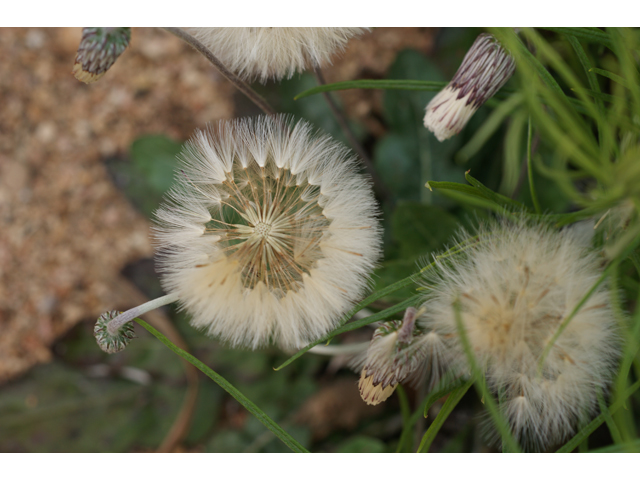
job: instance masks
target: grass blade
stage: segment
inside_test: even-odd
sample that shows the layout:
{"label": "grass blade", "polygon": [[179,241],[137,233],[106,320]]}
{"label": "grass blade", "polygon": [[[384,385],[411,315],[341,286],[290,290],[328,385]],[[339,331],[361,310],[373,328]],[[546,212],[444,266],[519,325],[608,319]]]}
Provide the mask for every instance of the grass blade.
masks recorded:
{"label": "grass blade", "polygon": [[640,388],[640,379],[630,387],[621,398],[612,405],[608,410],[607,414],[602,413],[583,428],[571,439],[563,446],[555,452],[558,453],[568,453],[572,451],[576,448],[598,428],[601,424],[605,422],[607,415],[611,415],[624,405],[625,401]]}
{"label": "grass blade", "polygon": [[432,423],[425,433],[418,448],[417,453],[427,453],[434,439],[447,418],[452,412],[456,406],[466,393],[474,382],[471,380],[457,387],[452,391]]}
{"label": "grass blade", "polygon": [[596,28],[565,27],[541,27],[541,29],[547,30],[566,35],[576,37],[589,43],[598,43],[612,49],[612,44],[610,36],[605,32]]}
{"label": "grass blade", "polygon": [[535,210],[537,214],[541,214],[542,212],[535,187],[533,179],[532,158],[532,123],[530,115],[529,117],[528,123],[527,144],[527,160],[528,178],[530,190],[530,193]]}
{"label": "grass blade", "polygon": [[398,90],[408,90],[438,92],[443,89],[449,82],[437,81],[405,80],[353,80],[323,85],[312,88],[301,93],[293,98],[296,100],[324,92],[352,89],[375,89]]}
{"label": "grass blade", "polygon": [[225,379],[202,362],[190,354],[179,348],[158,331],[142,320],[137,318],[135,321],[142,326],[171,350],[197,368],[210,378],[234,398],[246,409],[252,414],[293,451],[297,453],[309,453],[303,446],[238,390]]}

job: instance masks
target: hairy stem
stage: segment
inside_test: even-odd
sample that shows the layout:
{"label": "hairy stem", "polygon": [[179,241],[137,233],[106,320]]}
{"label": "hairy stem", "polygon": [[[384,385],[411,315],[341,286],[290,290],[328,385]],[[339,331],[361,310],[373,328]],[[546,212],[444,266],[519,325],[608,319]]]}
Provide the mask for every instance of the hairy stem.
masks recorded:
{"label": "hairy stem", "polygon": [[144,314],[150,311],[170,303],[172,303],[178,300],[178,295],[174,293],[175,294],[169,294],[155,299],[128,310],[122,313],[110,321],[107,326],[107,331],[110,335],[115,336],[123,325]]}
{"label": "hairy stem", "polygon": [[249,85],[228,69],[224,65],[210,50],[194,37],[182,29],[174,27],[163,27],[165,30],[181,39],[190,45],[208,59],[210,63],[214,65],[218,71],[267,115],[276,115],[275,110],[267,103],[265,99],[252,89]]}

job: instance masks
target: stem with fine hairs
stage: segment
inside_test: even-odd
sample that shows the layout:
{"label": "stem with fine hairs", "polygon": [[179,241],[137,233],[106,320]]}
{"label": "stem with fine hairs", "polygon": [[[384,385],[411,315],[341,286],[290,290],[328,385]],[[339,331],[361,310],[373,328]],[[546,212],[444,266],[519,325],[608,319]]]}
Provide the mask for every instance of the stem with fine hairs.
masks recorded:
{"label": "stem with fine hairs", "polygon": [[182,29],[174,27],[161,27],[165,30],[181,39],[190,45],[208,59],[210,63],[214,65],[218,71],[267,115],[275,115],[276,113],[266,100],[235,74],[226,68],[222,62],[206,47],[194,37]]}
{"label": "stem with fine hairs", "polygon": [[[376,172],[372,162],[365,150],[355,136],[345,116],[328,92],[321,92],[337,120],[345,136],[346,136],[352,147],[362,159],[367,172],[372,178],[374,183],[374,187],[383,200],[387,200],[391,198],[390,194],[383,182]],[[327,85],[320,68],[316,66],[314,72],[319,85]]]}
{"label": "stem with fine hairs", "polygon": [[178,294],[173,293],[155,299],[121,313],[110,321],[107,325],[107,331],[110,335],[114,336],[118,334],[118,332],[122,326],[147,312],[176,301],[179,299]]}

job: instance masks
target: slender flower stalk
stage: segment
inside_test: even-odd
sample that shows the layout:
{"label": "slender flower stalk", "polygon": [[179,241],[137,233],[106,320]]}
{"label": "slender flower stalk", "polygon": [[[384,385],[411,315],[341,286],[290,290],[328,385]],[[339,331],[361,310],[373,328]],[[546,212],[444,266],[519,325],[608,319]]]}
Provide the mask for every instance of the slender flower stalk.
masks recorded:
{"label": "slender flower stalk", "polygon": [[128,310],[125,312],[120,314],[108,323],[107,328],[107,333],[110,335],[116,335],[117,333],[123,325],[144,314],[150,311],[178,300],[177,294],[170,294],[155,299]]}
{"label": "slender flower stalk", "polygon": [[182,29],[173,27],[164,27],[165,30],[180,38],[206,57],[213,66],[240,91],[246,96],[267,115],[275,115],[275,110],[267,103],[265,99],[256,92],[237,75],[231,71],[203,44],[196,38]]}
{"label": "slender flower stalk", "polygon": [[108,353],[115,353],[124,349],[129,342],[133,337],[133,327],[131,322],[136,318],[150,311],[178,300],[178,296],[174,294],[170,294],[155,299],[123,312],[107,312],[100,316],[94,329],[94,334],[101,349]]}
{"label": "slender flower stalk", "polygon": [[475,112],[505,84],[515,71],[515,61],[508,51],[503,48],[494,36],[487,34],[480,34],[465,56],[460,67],[447,87],[435,96],[427,106],[424,121],[424,126],[434,133],[439,141],[443,141],[460,132]]}

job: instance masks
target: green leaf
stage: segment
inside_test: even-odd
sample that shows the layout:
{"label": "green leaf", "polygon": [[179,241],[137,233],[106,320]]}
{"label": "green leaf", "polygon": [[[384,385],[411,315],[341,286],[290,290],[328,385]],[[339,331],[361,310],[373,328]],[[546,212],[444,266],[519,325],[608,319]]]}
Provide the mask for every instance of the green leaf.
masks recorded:
{"label": "green leaf", "polygon": [[576,448],[596,430],[601,424],[605,422],[607,415],[614,414],[618,409],[622,408],[627,399],[637,391],[640,387],[640,381],[638,381],[628,388],[624,395],[609,408],[607,413],[602,413],[599,415],[579,431],[575,436],[559,449],[558,449],[556,453],[568,453],[572,451]]}
{"label": "green leaf", "polygon": [[340,82],[314,87],[300,93],[293,98],[296,100],[324,92],[354,89],[374,89],[397,90],[407,90],[420,91],[437,92],[443,89],[449,83],[444,81],[406,80],[357,80]]}
{"label": "green leaf", "polygon": [[504,101],[499,104],[491,113],[483,124],[475,133],[471,140],[465,146],[460,149],[456,155],[456,159],[460,162],[465,163],[478,152],[487,141],[499,128],[508,116],[512,114],[514,110],[520,107],[524,100],[522,95],[517,93],[512,95]]}
{"label": "green leaf", "polygon": [[357,435],[346,440],[338,445],[337,449],[337,453],[383,453],[386,449],[385,443],[376,438],[361,435]]}
{"label": "green leaf", "polygon": [[596,43],[604,45],[611,49],[612,47],[611,37],[605,32],[597,28],[564,27],[539,27],[542,29],[547,30],[566,35],[573,36],[590,43]]}
{"label": "green leaf", "polygon": [[442,208],[415,202],[402,202],[397,205],[392,217],[393,237],[399,242],[399,253],[401,258],[415,258],[440,249],[448,241],[458,228],[458,220]]}
{"label": "green leaf", "polygon": [[427,453],[432,443],[440,429],[455,407],[473,384],[473,381],[467,381],[467,382],[453,390],[450,394],[434,420],[425,433],[418,448],[417,453]]}
{"label": "green leaf", "polygon": [[494,192],[488,188],[479,181],[474,178],[467,171],[465,174],[465,179],[474,187],[486,198],[492,201],[497,205],[518,210],[526,210],[526,206],[519,202],[518,202],[498,193]]}
{"label": "green leaf", "polygon": [[165,193],[172,186],[177,161],[176,157],[183,147],[180,143],[161,135],[141,136],[133,142],[130,149],[130,161],[107,161],[107,167],[115,177],[116,183],[121,187],[128,198],[141,212],[150,217],[160,204]]}
{"label": "green leaf", "polygon": [[592,67],[589,71],[593,72],[610,79],[615,82],[625,87],[629,88],[633,88],[631,84],[626,80],[622,77],[613,73],[596,67]]}

